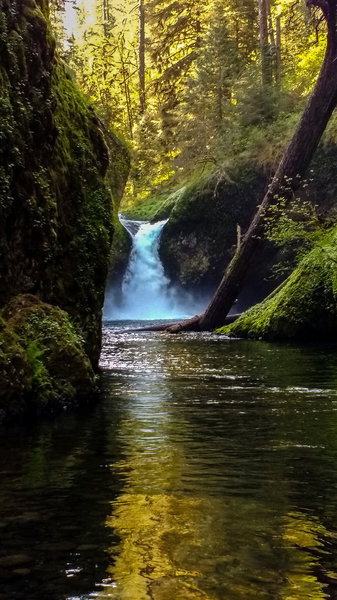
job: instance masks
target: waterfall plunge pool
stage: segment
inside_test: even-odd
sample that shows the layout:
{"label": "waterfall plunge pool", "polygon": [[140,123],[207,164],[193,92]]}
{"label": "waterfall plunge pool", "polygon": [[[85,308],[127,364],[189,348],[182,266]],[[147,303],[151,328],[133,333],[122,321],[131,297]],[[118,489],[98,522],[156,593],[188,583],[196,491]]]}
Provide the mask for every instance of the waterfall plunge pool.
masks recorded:
{"label": "waterfall plunge pool", "polygon": [[0,600],[333,600],[337,598],[337,347],[282,345],[240,340],[231,340],[208,333],[170,334],[130,330],[146,320],[176,319],[199,312],[192,299],[176,293],[165,277],[157,253],[161,224],[140,223],[132,227],[134,239],[129,265],[123,284],[122,303],[107,294],[103,335],[101,402],[90,408],[47,422],[0,432]]}
{"label": "waterfall plunge pool", "polygon": [[320,600],[337,598],[337,369],[336,347],[291,346],[221,338],[210,334],[169,335],[142,332],[129,333],[106,326],[104,332],[102,401],[86,411],[28,427],[8,430],[0,438],[0,600]]}

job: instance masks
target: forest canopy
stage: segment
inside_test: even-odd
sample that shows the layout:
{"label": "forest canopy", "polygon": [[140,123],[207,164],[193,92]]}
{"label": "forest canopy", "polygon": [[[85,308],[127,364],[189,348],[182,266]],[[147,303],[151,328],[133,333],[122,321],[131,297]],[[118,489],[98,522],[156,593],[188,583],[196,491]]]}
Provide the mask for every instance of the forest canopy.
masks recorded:
{"label": "forest canopy", "polygon": [[[51,0],[51,13],[61,53],[74,77],[106,125],[115,129],[127,142],[133,155],[133,165],[125,202],[140,202],[147,196],[183,184],[194,176],[216,171],[230,178],[232,164],[248,159],[269,174],[273,172],[316,78],[325,50],[325,30],[320,11],[308,9],[304,0],[214,0],[210,2],[191,0],[124,0],[117,4],[109,0]],[[328,135],[335,137],[333,124]]]}

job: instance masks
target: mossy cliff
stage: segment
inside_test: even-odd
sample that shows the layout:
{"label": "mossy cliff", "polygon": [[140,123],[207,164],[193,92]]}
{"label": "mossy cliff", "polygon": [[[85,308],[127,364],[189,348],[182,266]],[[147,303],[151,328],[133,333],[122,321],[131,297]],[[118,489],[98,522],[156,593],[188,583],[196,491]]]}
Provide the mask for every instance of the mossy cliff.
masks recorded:
{"label": "mossy cliff", "polygon": [[[16,296],[23,294],[33,295],[43,301],[44,310],[35,312],[36,340],[40,335],[39,315],[44,323],[46,313],[50,331],[53,319],[67,337],[71,327],[75,327],[73,341],[79,352],[88,356],[93,367],[97,367],[101,341],[101,312],[114,230],[113,223],[128,171],[128,154],[115,136],[106,133],[85,99],[76,88],[66,68],[55,55],[55,44],[49,28],[47,2],[43,0],[0,0],[0,305],[1,309]],[[15,366],[14,355],[26,364],[33,351],[34,335],[32,325],[29,336],[24,335],[19,345],[12,315],[6,326],[3,321],[8,313],[7,308],[2,315],[2,358],[8,354]],[[47,356],[47,344],[36,345],[36,356]],[[22,387],[35,375],[23,367]],[[46,303],[64,311],[62,319],[56,308],[46,308]],[[91,373],[86,380],[94,383]],[[75,385],[81,395],[79,383]],[[61,395],[65,398],[65,385]]]}
{"label": "mossy cliff", "polygon": [[159,251],[165,270],[171,279],[187,287],[194,287],[217,283],[222,273],[225,264],[229,261],[237,235],[237,225],[243,228],[247,227],[254,212],[257,202],[265,186],[265,178],[262,173],[248,167],[238,169],[234,179],[212,175],[181,190],[177,197],[167,223],[163,229]]}
{"label": "mossy cliff", "polygon": [[[147,219],[154,221],[168,218],[168,222],[163,229],[159,251],[166,272],[172,280],[188,288],[203,287],[209,285],[213,288],[220,280],[225,266],[232,255],[237,236],[237,224],[244,232],[258,203],[262,200],[267,184],[275,168],[275,164],[258,164],[252,155],[247,155],[234,157],[230,168],[226,172],[220,171],[202,175],[195,174],[194,178],[175,191],[165,194],[163,189],[156,195],[150,195],[142,202],[127,210],[127,214],[132,218]],[[320,219],[335,217],[337,186],[334,168],[337,157],[337,144],[330,136],[327,140],[323,140],[314,157],[311,168],[298,193],[298,197],[315,205]],[[252,299],[260,299],[278,283],[274,279],[273,267],[276,262],[284,262],[285,252],[264,242],[248,276],[245,288],[248,302]],[[289,248],[286,259],[291,269],[291,252]],[[262,288],[255,283],[265,278]]]}
{"label": "mossy cliff", "polygon": [[334,227],[301,262],[285,282],[264,301],[248,310],[236,321],[231,325],[219,329],[218,333],[236,336],[270,339],[327,340],[336,340],[337,330],[337,227]]}

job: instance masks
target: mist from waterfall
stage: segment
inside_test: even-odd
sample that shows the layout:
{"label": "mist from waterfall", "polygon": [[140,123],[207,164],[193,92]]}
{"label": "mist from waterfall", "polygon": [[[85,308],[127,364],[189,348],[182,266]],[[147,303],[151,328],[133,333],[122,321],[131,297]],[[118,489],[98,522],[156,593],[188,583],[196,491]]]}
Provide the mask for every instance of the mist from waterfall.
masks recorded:
{"label": "mist from waterfall", "polygon": [[171,285],[169,280],[166,276],[158,254],[158,250],[160,235],[166,221],[162,221],[155,223],[131,221],[120,218],[121,223],[129,232],[132,237],[132,247],[129,259],[129,263],[123,280],[121,293],[118,294],[114,288],[108,289],[106,293],[104,312],[104,318],[108,320],[163,320],[189,317],[203,308],[203,302],[195,299],[190,294]]}

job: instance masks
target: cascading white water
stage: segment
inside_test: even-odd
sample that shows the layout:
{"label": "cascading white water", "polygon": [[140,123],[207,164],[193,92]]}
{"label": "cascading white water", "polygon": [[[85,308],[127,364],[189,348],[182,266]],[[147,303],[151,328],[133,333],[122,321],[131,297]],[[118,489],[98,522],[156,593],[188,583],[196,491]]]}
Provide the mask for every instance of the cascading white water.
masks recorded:
{"label": "cascading white water", "polygon": [[104,312],[104,318],[114,320],[154,320],[182,318],[191,316],[198,308],[189,294],[179,291],[170,284],[159,258],[158,249],[160,234],[166,221],[161,221],[153,224],[148,222],[137,222],[121,219],[122,224],[132,236],[133,243],[128,265],[122,285],[122,295],[119,301],[115,300],[113,290],[107,291]]}

